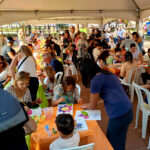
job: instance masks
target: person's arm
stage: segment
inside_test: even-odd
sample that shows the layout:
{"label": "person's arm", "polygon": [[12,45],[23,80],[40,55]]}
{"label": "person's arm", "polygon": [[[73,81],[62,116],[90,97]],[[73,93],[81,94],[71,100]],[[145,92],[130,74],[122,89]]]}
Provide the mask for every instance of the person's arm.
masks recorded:
{"label": "person's arm", "polygon": [[10,67],[10,75],[11,75],[14,80],[15,78],[15,72],[18,61],[19,54],[17,54],[12,61]]}
{"label": "person's arm", "polygon": [[96,109],[98,104],[99,94],[100,93],[96,93],[92,94],[91,92],[90,97],[90,109]]}
{"label": "person's arm", "polygon": [[56,106],[60,103],[66,100],[65,99],[64,97],[61,97],[57,100],[53,100],[52,102],[52,106]]}
{"label": "person's arm", "polygon": [[141,85],[143,88],[150,89],[150,85]]}
{"label": "person's arm", "polygon": [[15,55],[11,52],[7,52],[8,56],[12,59],[13,59]]}
{"label": "person's arm", "polygon": [[122,62],[124,60],[122,58],[118,58],[115,54],[114,59],[117,61]]}
{"label": "person's arm", "polygon": [[126,74],[126,71],[124,63],[121,68],[120,75],[120,77],[124,78]]}
{"label": "person's arm", "polygon": [[143,60],[143,56],[141,52],[139,52],[139,58],[142,64]]}
{"label": "person's arm", "polygon": [[104,65],[104,64],[103,60],[99,60],[100,66],[100,68],[105,70],[107,67],[107,65]]}
{"label": "person's arm", "polygon": [[11,78],[12,77],[8,76],[6,81],[3,83],[3,87],[5,87],[11,79]]}

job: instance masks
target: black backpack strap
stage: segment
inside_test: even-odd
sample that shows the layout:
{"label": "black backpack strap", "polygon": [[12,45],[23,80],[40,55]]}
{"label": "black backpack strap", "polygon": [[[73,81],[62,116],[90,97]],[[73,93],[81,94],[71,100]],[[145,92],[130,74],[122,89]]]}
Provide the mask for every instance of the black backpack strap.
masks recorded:
{"label": "black backpack strap", "polygon": [[17,69],[17,73],[19,69],[23,63],[28,57],[25,57],[20,64]]}

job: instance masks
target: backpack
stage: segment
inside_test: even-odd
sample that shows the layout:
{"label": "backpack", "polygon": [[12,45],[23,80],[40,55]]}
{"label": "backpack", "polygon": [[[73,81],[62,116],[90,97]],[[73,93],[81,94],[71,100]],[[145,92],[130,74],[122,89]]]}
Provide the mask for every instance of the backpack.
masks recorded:
{"label": "backpack", "polygon": [[11,94],[6,91],[2,89],[0,89],[0,133],[1,133],[18,125],[21,124],[25,123],[27,120],[28,122],[28,118],[22,107],[19,103],[17,99],[14,98]]}

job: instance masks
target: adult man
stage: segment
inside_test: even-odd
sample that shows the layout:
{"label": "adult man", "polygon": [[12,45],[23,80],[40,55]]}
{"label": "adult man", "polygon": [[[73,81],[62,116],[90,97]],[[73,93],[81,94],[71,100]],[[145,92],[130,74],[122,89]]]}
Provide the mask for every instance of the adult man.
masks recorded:
{"label": "adult man", "polygon": [[136,46],[136,48],[139,52],[140,50],[140,49],[137,43],[132,39],[124,39],[126,40],[122,41],[120,46],[121,48],[125,46],[126,51],[127,50],[130,50],[130,46],[133,42]]}
{"label": "adult man", "polygon": [[133,56],[133,59],[137,61],[141,61],[142,62],[143,61],[143,57],[141,52],[136,49],[136,47],[135,43],[132,43],[130,46],[130,50]]}
{"label": "adult man", "polygon": [[12,47],[14,43],[14,39],[11,37],[7,37],[7,41],[6,39],[7,45],[4,46],[2,50],[2,57],[3,55],[8,63],[9,64],[10,64],[15,55],[16,52],[15,51]]}
{"label": "adult man", "polygon": [[43,56],[43,61],[44,61],[46,65],[48,65],[52,66],[55,72],[55,73],[60,72],[64,72],[63,66],[61,62],[56,59],[52,53],[45,53]]}

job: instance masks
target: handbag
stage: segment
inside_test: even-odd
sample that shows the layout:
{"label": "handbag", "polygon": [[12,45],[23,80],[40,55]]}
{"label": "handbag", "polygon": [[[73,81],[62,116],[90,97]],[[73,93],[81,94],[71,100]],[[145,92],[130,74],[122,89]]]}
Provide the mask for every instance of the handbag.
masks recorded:
{"label": "handbag", "polygon": [[36,131],[37,127],[37,125],[35,121],[29,116],[29,121],[24,124],[26,125],[23,126],[25,133],[25,135],[28,135]]}

